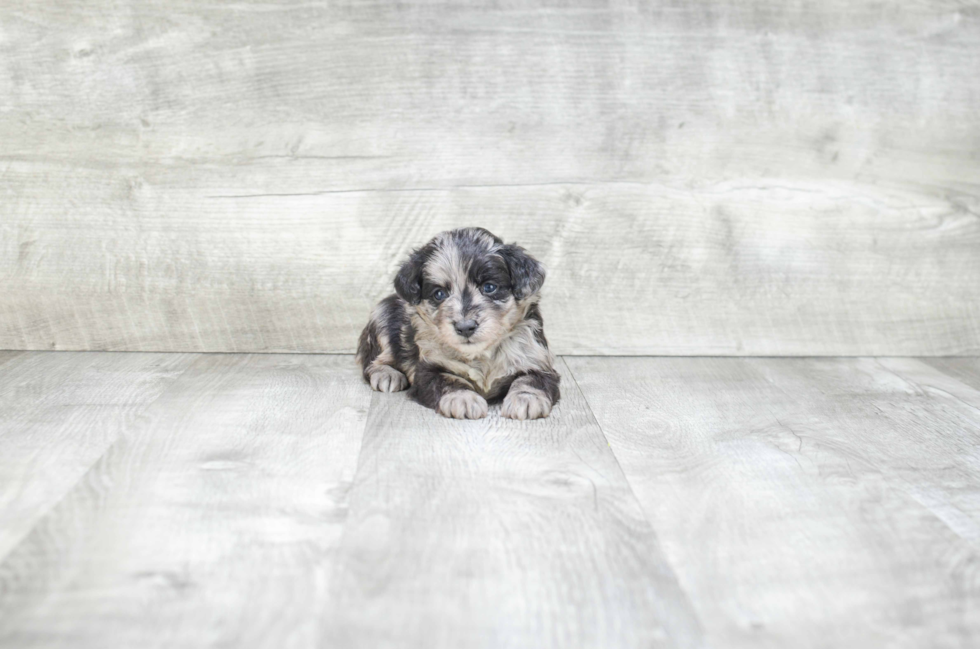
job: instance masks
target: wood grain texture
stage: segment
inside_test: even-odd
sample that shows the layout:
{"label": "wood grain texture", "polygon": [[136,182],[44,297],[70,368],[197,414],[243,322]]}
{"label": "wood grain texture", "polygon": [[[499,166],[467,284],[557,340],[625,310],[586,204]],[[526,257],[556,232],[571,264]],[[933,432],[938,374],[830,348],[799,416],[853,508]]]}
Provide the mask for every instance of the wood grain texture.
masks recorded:
{"label": "wood grain texture", "polygon": [[958,380],[968,385],[977,390],[980,390],[980,358],[974,357],[966,358],[945,358],[923,359],[924,362],[945,374]]}
{"label": "wood grain texture", "polygon": [[193,357],[188,355],[93,353],[0,353],[0,558],[7,554],[74,485],[118,438],[139,425],[146,410],[189,364]]}
{"label": "wood grain texture", "polygon": [[570,381],[564,385],[562,401],[547,419],[524,423],[501,418],[496,406],[488,419],[462,422],[439,417],[399,395],[375,394],[351,496],[350,514],[332,578],[330,605],[324,617],[321,647],[600,647],[700,646],[700,626],[661,555],[657,542],[577,387]]}
{"label": "wood grain texture", "polygon": [[20,351],[0,351],[0,366],[1,366],[19,356],[25,353]]}
{"label": "wood grain texture", "polygon": [[[894,472],[906,491],[980,551],[980,436],[980,384],[976,371],[978,359],[972,358],[974,372],[971,378],[945,368],[934,368],[929,360],[907,359],[880,359],[880,364],[903,383],[896,387],[929,404],[927,411],[888,416],[909,440],[901,455],[895,454],[894,463],[899,466]],[[980,612],[980,595],[974,594],[971,613]],[[933,425],[932,421],[943,421],[944,427]]]}
{"label": "wood grain texture", "polygon": [[980,641],[980,583],[977,579],[980,472],[980,393],[918,361],[907,359],[573,359],[567,361],[591,406],[703,624],[708,647],[827,647],[831,646],[972,647]]}
{"label": "wood grain texture", "polygon": [[10,547],[0,555],[0,648],[70,647],[570,647],[975,647],[980,639],[980,394],[977,359],[850,358],[842,359],[577,358],[562,360],[563,399],[550,418],[530,423],[491,418],[465,422],[443,419],[400,395],[371,394],[349,356],[208,355],[0,352],[0,538]]}
{"label": "wood grain texture", "polygon": [[549,337],[560,354],[967,354],[980,352],[980,159],[980,7],[971,1],[613,3],[338,3],[175,0],[69,2],[9,0],[0,27],[0,283],[0,348],[216,351],[351,351],[372,303],[386,293],[399,257],[444,227],[479,224],[525,245],[550,267],[545,308]]}
{"label": "wood grain texture", "polygon": [[0,647],[196,647],[200,646],[309,647],[315,645],[317,620],[326,590],[329,563],[346,515],[346,490],[353,476],[370,395],[350,357],[209,355],[199,358],[147,411],[143,425],[121,438],[90,470],[83,481],[0,563]]}

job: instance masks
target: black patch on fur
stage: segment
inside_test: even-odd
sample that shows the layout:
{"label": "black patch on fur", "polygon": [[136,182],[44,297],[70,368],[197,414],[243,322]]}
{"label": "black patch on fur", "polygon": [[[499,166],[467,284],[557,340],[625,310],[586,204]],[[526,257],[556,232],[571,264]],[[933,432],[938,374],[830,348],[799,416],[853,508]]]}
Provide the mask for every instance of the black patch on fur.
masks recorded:
{"label": "black patch on fur", "polygon": [[500,403],[506,396],[515,381],[523,377],[527,377],[521,384],[541,390],[550,398],[553,404],[559,403],[560,395],[560,377],[555,371],[535,371],[517,373],[501,379],[493,384],[487,397],[488,404]]}
{"label": "black patch on fur", "polygon": [[548,342],[542,327],[534,331],[534,336],[536,341],[545,348],[548,348]]}
{"label": "black patch on fur", "polygon": [[487,395],[485,397],[489,405],[500,403],[504,399],[512,383],[522,374],[515,374],[497,380],[492,384]]}
{"label": "black patch on fur", "polygon": [[521,384],[541,390],[551,399],[552,404],[557,404],[560,398],[560,388],[559,390],[560,377],[556,372],[552,371],[548,372],[542,371],[532,371],[515,376],[514,381],[518,378],[527,377]]}
{"label": "black patch on fur", "polygon": [[505,261],[501,256],[490,254],[485,250],[473,258],[469,270],[467,279],[482,292],[483,285],[489,282],[494,284],[498,287],[493,293],[486,296],[494,303],[502,307],[503,304],[511,294],[511,276]]}
{"label": "black patch on fur", "polygon": [[404,359],[396,359],[399,364],[399,367],[406,375],[408,367],[418,365],[420,358],[420,352],[415,340],[416,331],[410,320],[405,323],[405,342],[404,351],[405,355]]}
{"label": "black patch on fur", "polygon": [[418,365],[415,372],[415,379],[409,391],[409,397],[413,399],[422,405],[436,410],[440,400],[446,393],[463,389],[472,389],[472,383],[454,374],[450,379],[448,370],[438,365],[423,362]]}
{"label": "black patch on fur", "polygon": [[386,321],[383,334],[390,347],[393,357],[397,360],[405,355],[404,347],[402,341],[401,333],[408,319],[400,299],[397,295],[392,295],[381,301],[380,305],[384,312]]}
{"label": "black patch on fur", "polygon": [[526,314],[525,319],[530,320],[536,321],[541,325],[543,325],[543,318],[540,312],[538,304],[532,304],[528,309]]}
{"label": "black patch on fur", "polygon": [[365,379],[368,381],[367,368],[381,352],[381,348],[378,339],[375,323],[372,319],[363,330],[360,336],[358,345],[357,358],[360,362]]}
{"label": "black patch on fur", "polygon": [[474,258],[486,253],[488,249],[487,244],[479,234],[489,235],[496,245],[502,244],[502,240],[483,228],[463,228],[450,231],[449,236],[450,240],[455,244],[463,258]]}
{"label": "black patch on fur", "polygon": [[[364,329],[359,339],[357,358],[361,366],[365,379],[369,381],[367,369],[382,351],[382,341],[387,344],[393,358],[392,366],[407,375],[407,369],[418,362],[419,352],[414,340],[414,330],[405,309],[404,302],[398,295],[392,294],[379,303],[379,320],[372,319]],[[403,331],[406,335],[403,342]]]}
{"label": "black patch on fur", "polygon": [[394,287],[398,296],[410,304],[415,305],[419,304],[422,298],[423,267],[435,250],[435,244],[431,242],[411,253],[410,257],[401,267],[394,280]]}
{"label": "black patch on fur", "polygon": [[543,328],[543,318],[537,304],[533,304],[528,310],[525,319],[536,321],[539,325],[534,332],[534,336],[536,341],[545,348],[548,348],[548,343]]}
{"label": "black patch on fur", "polygon": [[514,244],[509,244],[499,248],[499,253],[506,264],[510,275],[510,282],[515,298],[521,300],[537,292],[545,282],[545,271],[542,265],[522,248]]}
{"label": "black patch on fur", "polygon": [[[484,235],[489,236],[493,240],[495,244],[499,244],[503,243],[503,240],[495,235],[487,229],[480,227],[470,227],[456,230],[455,232],[459,232],[480,233]],[[473,233],[468,236],[473,236]]]}

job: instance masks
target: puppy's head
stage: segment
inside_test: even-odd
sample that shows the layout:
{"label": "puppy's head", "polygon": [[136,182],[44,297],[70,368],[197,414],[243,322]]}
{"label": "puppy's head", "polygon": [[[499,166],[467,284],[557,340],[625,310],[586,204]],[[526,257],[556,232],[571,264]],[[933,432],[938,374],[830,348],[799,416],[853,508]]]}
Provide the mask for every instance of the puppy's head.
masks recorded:
{"label": "puppy's head", "polygon": [[483,228],[465,228],[442,233],[414,252],[401,268],[394,282],[397,295],[415,307],[425,331],[416,332],[454,349],[464,356],[474,356],[495,345],[526,315],[527,307],[534,303],[545,278],[544,267],[517,245],[507,244]]}

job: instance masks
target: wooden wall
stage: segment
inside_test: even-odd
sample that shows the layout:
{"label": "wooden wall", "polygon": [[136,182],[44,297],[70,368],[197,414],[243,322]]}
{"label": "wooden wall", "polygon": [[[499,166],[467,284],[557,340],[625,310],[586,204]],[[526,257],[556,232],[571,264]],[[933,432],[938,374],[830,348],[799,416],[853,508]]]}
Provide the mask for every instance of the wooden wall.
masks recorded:
{"label": "wooden wall", "polygon": [[980,3],[963,1],[769,0],[679,2],[334,2],[311,0],[4,0],[0,13],[0,348],[225,351],[351,351],[372,303],[387,293],[400,257],[441,229],[477,223],[527,247],[550,267],[544,305],[548,334],[558,352],[576,354],[980,354]]}

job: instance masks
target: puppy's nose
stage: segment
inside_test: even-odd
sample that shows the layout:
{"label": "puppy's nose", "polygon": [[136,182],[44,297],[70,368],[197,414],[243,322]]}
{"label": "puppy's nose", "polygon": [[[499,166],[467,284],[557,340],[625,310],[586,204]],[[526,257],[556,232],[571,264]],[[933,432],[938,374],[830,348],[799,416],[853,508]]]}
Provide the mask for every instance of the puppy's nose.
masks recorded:
{"label": "puppy's nose", "polygon": [[474,333],[478,326],[477,322],[472,319],[460,321],[456,322],[455,321],[454,326],[457,333],[464,337],[469,337]]}

